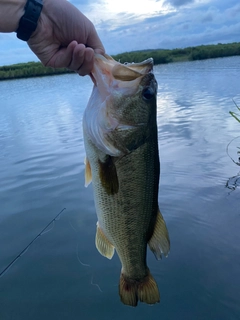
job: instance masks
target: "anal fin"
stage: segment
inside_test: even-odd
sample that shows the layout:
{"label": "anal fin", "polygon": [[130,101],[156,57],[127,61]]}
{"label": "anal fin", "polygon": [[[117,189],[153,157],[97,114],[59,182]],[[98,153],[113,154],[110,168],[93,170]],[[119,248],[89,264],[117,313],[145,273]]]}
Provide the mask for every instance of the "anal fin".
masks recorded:
{"label": "anal fin", "polygon": [[97,224],[97,228],[95,241],[96,247],[98,250],[100,254],[109,259],[110,259],[113,257],[114,253],[114,247],[107,238],[99,226],[98,222]]}
{"label": "anal fin", "polygon": [[158,210],[158,211],[154,229],[152,236],[148,243],[149,246],[151,250],[154,254],[155,256],[158,260],[162,258],[162,254],[164,254],[167,258],[168,253],[170,249],[170,243],[168,231],[163,217],[159,209]]}

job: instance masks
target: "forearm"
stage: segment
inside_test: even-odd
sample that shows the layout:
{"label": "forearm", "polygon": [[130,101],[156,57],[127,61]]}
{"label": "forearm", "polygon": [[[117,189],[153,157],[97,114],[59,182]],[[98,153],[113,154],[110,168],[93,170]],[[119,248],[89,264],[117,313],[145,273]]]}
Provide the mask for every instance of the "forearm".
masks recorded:
{"label": "forearm", "polygon": [[[26,41],[30,48],[41,61],[44,65],[56,68],[66,67],[77,72],[81,75],[89,75],[93,67],[94,59],[94,52],[99,53],[105,53],[104,48],[98,36],[95,28],[91,21],[85,17],[82,13],[67,0],[43,0],[43,5],[42,10],[37,22],[29,25],[25,23],[26,19],[19,20],[26,14],[29,15],[28,5],[26,8],[27,13],[25,11],[27,0],[0,0],[0,32],[14,32],[18,30],[18,38]],[[38,14],[36,13],[35,20],[37,19]]]}
{"label": "forearm", "polygon": [[24,7],[26,3],[26,0],[0,0],[0,32],[13,32],[17,30],[20,18],[24,13]]}

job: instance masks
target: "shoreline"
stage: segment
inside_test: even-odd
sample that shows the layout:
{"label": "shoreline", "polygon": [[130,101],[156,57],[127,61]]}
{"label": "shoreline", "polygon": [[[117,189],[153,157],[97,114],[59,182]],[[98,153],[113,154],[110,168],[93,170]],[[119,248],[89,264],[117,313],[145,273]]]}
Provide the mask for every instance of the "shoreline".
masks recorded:
{"label": "shoreline", "polygon": [[[210,45],[204,45],[193,47],[170,49],[164,49],[144,50],[121,53],[122,54],[112,55],[113,58],[122,62],[140,62],[152,56],[155,65],[177,62],[193,61],[198,60],[204,60],[214,58],[218,58],[234,56],[240,56],[240,42],[234,42],[234,43]],[[12,80],[24,78],[39,77],[57,75],[69,73],[75,73],[65,68],[57,69],[48,67],[44,67],[41,62],[29,62],[27,63],[22,63],[5,66],[0,67],[0,81],[8,80]]]}

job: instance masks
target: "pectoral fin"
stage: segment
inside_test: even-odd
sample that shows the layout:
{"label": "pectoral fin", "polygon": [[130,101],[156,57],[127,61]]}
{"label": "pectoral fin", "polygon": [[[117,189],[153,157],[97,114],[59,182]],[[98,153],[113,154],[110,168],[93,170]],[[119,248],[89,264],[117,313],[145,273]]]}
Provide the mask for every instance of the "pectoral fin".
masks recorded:
{"label": "pectoral fin", "polygon": [[95,241],[96,247],[98,250],[100,254],[109,259],[110,259],[113,257],[114,253],[114,247],[107,238],[103,232],[100,228],[98,222],[97,224],[97,228]]}
{"label": "pectoral fin", "polygon": [[163,253],[167,258],[168,253],[170,249],[170,242],[167,228],[165,222],[161,213],[158,208],[158,211],[155,225],[152,237],[151,238],[148,243],[149,246],[151,250],[154,254],[157,260],[161,259]]}
{"label": "pectoral fin", "polygon": [[92,180],[92,176],[90,164],[88,159],[86,157],[84,162],[85,164],[85,187],[86,187],[90,184]]}
{"label": "pectoral fin", "polygon": [[101,162],[99,159],[99,175],[103,188],[104,188],[108,195],[113,195],[117,193],[119,189],[119,184],[116,167],[112,157],[111,156],[107,156],[104,162]]}

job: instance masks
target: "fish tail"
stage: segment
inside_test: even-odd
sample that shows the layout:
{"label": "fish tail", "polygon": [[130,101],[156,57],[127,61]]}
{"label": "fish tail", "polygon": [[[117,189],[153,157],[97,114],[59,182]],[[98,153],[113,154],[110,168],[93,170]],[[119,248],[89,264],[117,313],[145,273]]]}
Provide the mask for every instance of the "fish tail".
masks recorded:
{"label": "fish tail", "polygon": [[122,273],[121,272],[119,287],[119,294],[122,302],[127,305],[133,306],[137,306],[139,300],[142,302],[149,304],[154,304],[160,302],[160,296],[157,284],[156,283],[156,282],[149,271],[147,276],[140,280],[136,280],[128,278]]}

